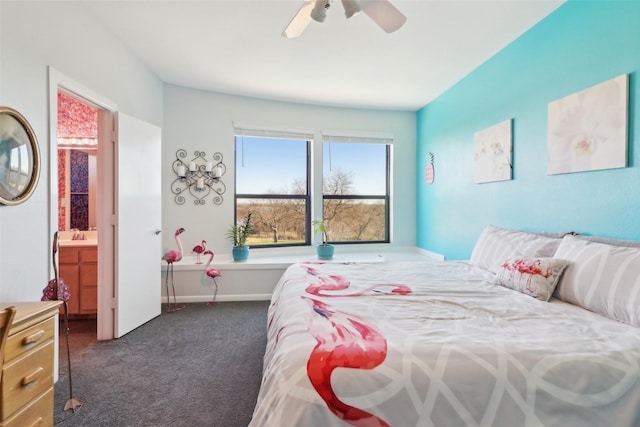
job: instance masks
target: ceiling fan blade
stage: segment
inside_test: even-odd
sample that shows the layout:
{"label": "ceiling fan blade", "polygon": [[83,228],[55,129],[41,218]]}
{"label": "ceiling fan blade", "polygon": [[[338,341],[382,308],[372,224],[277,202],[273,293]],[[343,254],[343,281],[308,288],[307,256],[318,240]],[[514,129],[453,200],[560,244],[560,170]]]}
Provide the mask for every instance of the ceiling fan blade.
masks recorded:
{"label": "ceiling fan blade", "polygon": [[359,3],[361,10],[367,15],[379,26],[386,32],[390,33],[399,29],[406,22],[406,17],[387,0],[360,0]]}
{"label": "ceiling fan blade", "polygon": [[294,16],[291,21],[282,33],[282,36],[288,38],[294,38],[300,36],[305,30],[312,20],[311,15],[311,11],[314,7],[315,1],[311,0],[305,0],[302,5],[298,11]]}

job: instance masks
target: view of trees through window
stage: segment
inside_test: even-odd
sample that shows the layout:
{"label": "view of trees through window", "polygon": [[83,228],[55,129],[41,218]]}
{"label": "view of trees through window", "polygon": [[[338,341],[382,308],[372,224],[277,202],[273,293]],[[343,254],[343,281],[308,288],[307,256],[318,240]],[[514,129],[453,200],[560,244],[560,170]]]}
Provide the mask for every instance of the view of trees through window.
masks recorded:
{"label": "view of trees through window", "polygon": [[249,210],[253,213],[252,217],[253,229],[247,241],[250,246],[269,245],[282,245],[305,244],[307,226],[305,213],[306,209],[304,201],[285,199],[246,199],[242,204],[238,203],[237,208],[237,218],[244,218]]}
{"label": "view of trees through window", "polygon": [[388,242],[389,168],[389,146],[385,144],[369,143],[323,142],[323,217],[328,230],[327,240],[331,242]]}
{"label": "view of trees through window", "polygon": [[275,138],[267,138],[248,136],[236,136],[236,220],[244,220],[248,211],[252,212],[252,230],[246,243],[251,246],[299,245],[310,244],[310,191],[309,187],[310,177],[310,141],[303,139]]}
{"label": "view of trees through window", "polygon": [[[252,231],[246,244],[254,247],[267,246],[306,245],[310,244],[312,229],[310,184],[310,142],[302,140],[248,137],[236,137],[236,218],[241,221],[248,212],[252,212]],[[330,242],[388,241],[388,146],[381,144],[333,144],[324,148],[323,189],[323,215],[327,228],[327,237]],[[286,165],[278,164],[285,158]]]}

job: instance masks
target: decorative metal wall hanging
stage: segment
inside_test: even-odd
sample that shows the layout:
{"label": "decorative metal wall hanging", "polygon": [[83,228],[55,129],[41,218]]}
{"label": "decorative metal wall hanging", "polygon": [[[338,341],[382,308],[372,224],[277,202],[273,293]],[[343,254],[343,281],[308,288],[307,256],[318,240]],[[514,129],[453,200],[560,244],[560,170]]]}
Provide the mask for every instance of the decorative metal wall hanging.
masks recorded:
{"label": "decorative metal wall hanging", "polygon": [[209,195],[213,193],[213,204],[220,205],[223,201],[223,195],[226,190],[226,186],[221,179],[226,173],[226,165],[222,162],[223,156],[218,152],[214,153],[212,157],[213,161],[207,161],[205,151],[194,151],[194,157],[190,160],[186,160],[188,153],[183,149],[179,149],[176,153],[176,158],[172,164],[172,170],[177,176],[171,185],[171,191],[175,195],[174,200],[179,205],[183,205],[185,202],[184,192],[190,194],[194,199],[194,205],[204,205]]}

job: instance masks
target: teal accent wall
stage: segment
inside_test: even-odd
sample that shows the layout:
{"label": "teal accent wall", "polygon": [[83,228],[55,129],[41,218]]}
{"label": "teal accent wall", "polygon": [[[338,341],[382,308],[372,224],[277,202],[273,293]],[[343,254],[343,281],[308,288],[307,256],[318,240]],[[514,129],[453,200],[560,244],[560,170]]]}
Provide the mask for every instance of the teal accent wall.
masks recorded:
{"label": "teal accent wall", "polygon": [[[417,246],[443,254],[449,259],[468,259],[479,234],[486,224],[532,231],[571,231],[614,238],[640,240],[640,144],[637,128],[640,118],[637,106],[640,95],[638,76],[640,68],[640,1],[586,1],[570,0],[417,113]],[[554,175],[547,175],[547,109],[548,103],[625,73],[629,74],[628,168]],[[473,134],[509,118],[513,118],[513,180],[486,184],[473,184]],[[435,179],[432,185],[425,184],[424,175],[429,151],[435,155]]]}

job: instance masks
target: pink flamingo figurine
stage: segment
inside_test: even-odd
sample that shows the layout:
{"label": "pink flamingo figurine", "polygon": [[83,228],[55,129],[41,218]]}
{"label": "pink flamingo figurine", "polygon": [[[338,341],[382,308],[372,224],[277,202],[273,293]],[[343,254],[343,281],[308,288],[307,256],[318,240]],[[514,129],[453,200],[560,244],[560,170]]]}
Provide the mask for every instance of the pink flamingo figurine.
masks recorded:
{"label": "pink flamingo figurine", "polygon": [[[173,275],[173,264],[180,261],[182,258],[183,247],[178,236],[186,230],[181,227],[175,231],[175,239],[178,247],[177,251],[173,250],[169,250],[162,256],[162,260],[167,262],[167,267],[165,283],[167,294],[167,298],[169,305],[167,312],[171,312],[184,309],[185,305],[177,305]],[[174,299],[173,308],[171,306],[168,283],[169,279],[169,274],[171,274],[171,281]]]}
{"label": "pink flamingo figurine", "polygon": [[200,255],[204,253],[206,249],[205,246],[207,242],[205,241],[207,240],[201,240],[201,245],[197,245],[193,247],[192,252],[196,253],[197,259],[196,264],[201,264]]}
{"label": "pink flamingo figurine", "polygon": [[220,277],[221,273],[218,269],[214,268],[209,268],[209,266],[212,261],[214,257],[213,251],[209,250],[204,252],[205,256],[207,254],[211,255],[205,267],[205,271],[206,275],[212,278],[214,282],[215,290],[212,300],[206,304],[210,306],[214,305],[218,290],[218,286],[216,281],[216,277]]}

